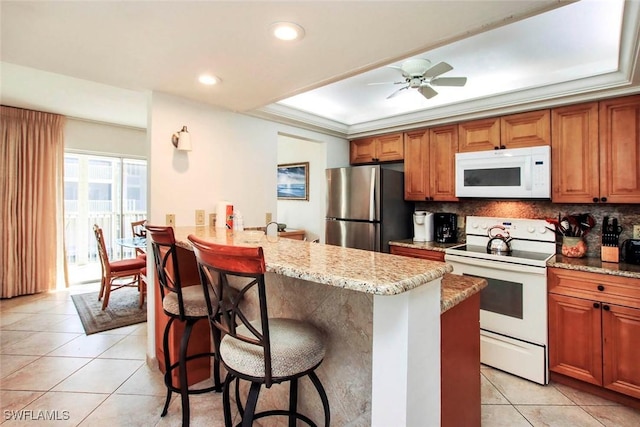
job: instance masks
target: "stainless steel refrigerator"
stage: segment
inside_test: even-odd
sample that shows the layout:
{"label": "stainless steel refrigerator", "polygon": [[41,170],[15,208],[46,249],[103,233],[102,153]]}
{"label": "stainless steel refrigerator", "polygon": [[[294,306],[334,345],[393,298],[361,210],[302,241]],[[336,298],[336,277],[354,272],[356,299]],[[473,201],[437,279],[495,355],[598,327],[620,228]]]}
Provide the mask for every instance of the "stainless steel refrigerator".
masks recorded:
{"label": "stainless steel refrigerator", "polygon": [[327,183],[327,209],[325,225],[325,243],[334,245],[376,251],[389,252],[389,241],[411,238],[412,215],[413,205],[404,201],[404,173],[396,170],[384,168],[379,165],[370,165],[341,168],[326,169]]}

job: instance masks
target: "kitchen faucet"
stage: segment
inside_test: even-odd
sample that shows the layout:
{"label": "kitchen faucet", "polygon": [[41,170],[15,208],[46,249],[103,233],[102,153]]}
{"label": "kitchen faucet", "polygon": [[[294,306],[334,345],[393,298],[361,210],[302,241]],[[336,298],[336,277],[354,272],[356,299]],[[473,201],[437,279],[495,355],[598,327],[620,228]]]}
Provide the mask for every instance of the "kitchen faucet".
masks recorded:
{"label": "kitchen faucet", "polygon": [[272,221],[268,223],[267,223],[265,227],[265,233],[268,237],[270,235],[269,230],[269,226],[274,225],[275,225],[276,229],[276,232],[271,235],[277,236],[278,234],[278,224],[276,221]]}

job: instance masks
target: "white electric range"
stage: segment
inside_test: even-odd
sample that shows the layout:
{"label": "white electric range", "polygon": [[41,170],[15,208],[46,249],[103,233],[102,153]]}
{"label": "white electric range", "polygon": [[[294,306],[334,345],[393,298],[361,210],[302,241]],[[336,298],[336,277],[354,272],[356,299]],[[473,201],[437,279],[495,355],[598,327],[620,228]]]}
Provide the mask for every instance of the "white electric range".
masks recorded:
{"label": "white electric range", "polygon": [[[466,221],[466,244],[453,247],[445,250],[445,261],[453,265],[455,274],[468,275],[485,278],[489,285],[481,291],[480,325],[481,329],[481,363],[488,365],[541,384],[548,384],[547,289],[546,262],[556,254],[556,237],[554,232],[546,228],[549,224],[544,219],[528,219],[467,216]],[[511,253],[488,253],[487,245],[491,238],[488,231],[493,236],[499,234],[513,238],[509,242]]]}

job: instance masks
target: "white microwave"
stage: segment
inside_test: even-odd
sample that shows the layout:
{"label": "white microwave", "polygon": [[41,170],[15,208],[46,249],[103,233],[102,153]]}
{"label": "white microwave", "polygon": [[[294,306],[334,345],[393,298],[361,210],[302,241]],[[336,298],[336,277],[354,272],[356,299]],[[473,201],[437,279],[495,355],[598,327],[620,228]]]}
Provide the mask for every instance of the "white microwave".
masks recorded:
{"label": "white microwave", "polygon": [[539,146],[530,148],[507,149],[461,153],[456,153],[455,157],[456,179],[456,197],[507,198],[550,198],[551,184],[551,155],[550,146]]}

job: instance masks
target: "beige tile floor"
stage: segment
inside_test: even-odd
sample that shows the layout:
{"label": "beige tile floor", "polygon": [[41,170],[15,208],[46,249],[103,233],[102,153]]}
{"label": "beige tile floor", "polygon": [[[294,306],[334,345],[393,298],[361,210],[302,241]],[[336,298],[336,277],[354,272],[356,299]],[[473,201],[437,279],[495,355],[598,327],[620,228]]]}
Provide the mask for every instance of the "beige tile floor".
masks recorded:
{"label": "beige tile floor", "polygon": [[[69,295],[96,290],[95,285],[75,286],[67,291],[0,300],[0,405],[2,426],[179,426],[181,422],[181,402],[174,397],[166,417],[159,417],[164,402],[165,390],[160,372],[145,363],[146,339],[146,323],[86,336]],[[640,426],[640,412],[557,384],[540,386],[483,365],[482,370],[482,427],[515,426],[556,426],[560,427],[587,426]],[[192,395],[191,426],[221,427],[221,399],[219,394]],[[16,420],[20,414],[23,418],[47,415],[58,419],[53,421]]]}

